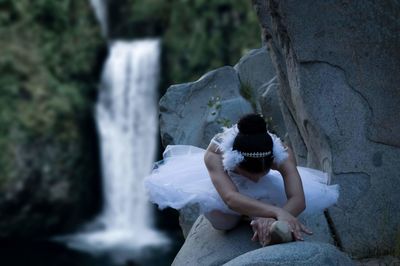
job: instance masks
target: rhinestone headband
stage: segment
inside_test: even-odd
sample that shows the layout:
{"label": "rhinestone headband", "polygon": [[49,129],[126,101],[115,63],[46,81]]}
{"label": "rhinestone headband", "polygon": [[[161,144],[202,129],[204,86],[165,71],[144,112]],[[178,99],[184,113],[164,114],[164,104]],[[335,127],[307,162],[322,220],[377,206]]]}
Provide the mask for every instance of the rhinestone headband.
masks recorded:
{"label": "rhinestone headband", "polygon": [[246,157],[255,158],[260,158],[269,156],[271,153],[271,151],[267,151],[269,152],[240,152],[240,154]]}
{"label": "rhinestone headband", "polygon": [[235,125],[230,128],[224,128],[221,138],[222,139],[220,143],[217,142],[219,148],[223,153],[223,166],[225,170],[234,170],[236,166],[240,164],[245,158],[244,157],[258,158],[265,157],[272,154],[274,163],[279,165],[288,158],[288,154],[280,139],[275,135],[268,132],[272,139],[273,143],[273,147],[272,151],[266,152],[251,152],[249,153],[241,152],[232,149],[233,143],[238,133],[237,125]]}

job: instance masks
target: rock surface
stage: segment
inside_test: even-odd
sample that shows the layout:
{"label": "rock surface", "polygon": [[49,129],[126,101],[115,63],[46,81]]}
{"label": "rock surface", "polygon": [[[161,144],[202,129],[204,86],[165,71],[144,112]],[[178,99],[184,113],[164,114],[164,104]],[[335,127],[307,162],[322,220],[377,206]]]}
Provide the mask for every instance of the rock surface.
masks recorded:
{"label": "rock surface", "polygon": [[278,88],[278,84],[276,76],[276,72],[265,46],[261,48],[252,50],[240,59],[234,68],[237,70],[242,87],[241,92],[249,101],[257,112],[262,114],[267,119],[270,129],[283,138],[286,136],[286,130],[280,106],[280,99],[277,92]]}
{"label": "rock surface", "polygon": [[[274,261],[279,261],[279,258],[284,261],[293,263],[301,260],[305,260],[315,253],[323,251],[323,255],[327,254],[327,259],[333,259],[333,255],[340,255],[337,260],[346,261],[346,256],[337,251],[335,247],[329,244],[319,242],[322,241],[331,241],[326,234],[321,228],[326,228],[323,224],[324,220],[314,219],[318,217],[308,217],[309,221],[304,223],[313,230],[314,234],[305,238],[306,241],[301,243],[292,243],[288,245],[294,245],[295,255],[288,256],[287,252],[282,252],[279,250],[284,250],[286,246],[277,245],[261,249],[259,244],[251,241],[252,231],[250,226],[244,222],[231,231],[225,232],[215,230],[204,216],[200,216],[196,221],[189,233],[184,244],[175,259],[172,265],[221,265],[234,259],[239,256],[244,258],[243,260],[239,259],[238,262],[251,262],[253,257],[252,253],[256,252],[253,258],[258,258],[259,251],[264,254],[263,250],[267,251],[267,256],[260,255],[260,259],[266,260],[269,253],[267,249],[272,248],[273,252],[281,252],[274,255]],[[314,262],[320,262],[323,256],[319,256]],[[322,221],[319,229],[314,226]],[[239,265],[235,259],[232,265]],[[242,264],[245,265],[254,265],[252,264]],[[265,265],[263,264],[253,264],[256,265]],[[319,263],[315,265],[322,265]]]}
{"label": "rock surface", "polygon": [[191,205],[186,206],[180,210],[179,211],[179,224],[181,228],[184,238],[187,238],[188,234],[189,234],[190,230],[197,219],[199,217],[200,213],[199,207],[195,204]]}
{"label": "rock surface", "polygon": [[251,87],[257,93],[259,88],[264,84],[268,82],[275,77],[276,73],[275,69],[267,52],[266,47],[260,47],[262,48],[252,50],[242,57],[239,61],[234,67],[238,73],[241,84]]}
{"label": "rock surface", "polygon": [[400,258],[391,256],[383,256],[385,257],[372,258],[355,261],[356,265],[357,266],[396,266],[400,265]]}
{"label": "rock surface", "polygon": [[[171,86],[160,100],[160,128],[163,145],[166,146],[172,144],[183,144],[206,148],[212,138],[216,133],[221,132],[223,126],[230,126],[238,120],[242,115],[253,111],[251,104],[243,98],[240,94],[241,85],[239,81],[238,75],[232,67],[226,66],[210,72],[205,75],[195,82]],[[187,206],[180,211],[180,224],[185,238],[199,214],[197,206]]]}
{"label": "rock surface", "polygon": [[160,101],[160,126],[162,141],[164,146],[171,144],[180,144],[193,145],[206,148],[214,135],[221,131],[221,126],[229,126],[236,122],[242,115],[253,111],[251,106],[240,94],[240,89],[241,85],[236,71],[232,67],[226,66],[207,73],[196,82],[174,85],[170,87]]}
{"label": "rock surface", "polygon": [[[289,116],[289,107],[282,101],[277,79],[271,71],[271,62],[267,59],[264,63],[262,58],[269,57],[263,48],[248,53],[234,68],[224,67],[208,73],[196,82],[171,86],[160,102],[161,123],[160,127],[164,145],[173,144],[189,144],[205,148],[214,134],[219,131],[223,121],[233,123],[244,113],[252,111],[250,103],[261,110],[265,117],[272,118],[273,130],[283,137],[286,133],[286,123],[289,117],[288,128],[294,130],[290,139],[297,152],[297,158],[300,165],[306,165],[311,157],[293,117]],[[240,256],[238,264],[251,262],[252,254],[256,251],[259,265],[265,262],[262,252],[258,253],[259,244],[249,241],[252,234],[250,227],[246,224],[226,233],[215,230],[202,215],[196,220],[199,214],[196,206],[188,206],[180,211],[180,223],[186,239],[185,243],[176,257],[173,265],[220,265]],[[307,243],[303,253],[299,247],[297,255],[291,257],[284,253],[277,253],[272,263],[285,263],[289,265],[295,263],[307,263],[311,261],[310,257],[317,253],[322,255],[314,258],[316,264],[323,262],[334,264],[352,265],[351,260],[336,249],[333,245],[338,245],[338,239],[331,237],[337,233],[331,229],[323,213],[312,215],[303,215],[298,218],[315,233],[310,236],[304,236]],[[262,71],[268,71],[267,75],[262,76]],[[282,112],[286,114],[284,123]],[[297,248],[298,243],[292,243]],[[193,124],[193,120],[200,122]]]}
{"label": "rock surface", "polygon": [[261,93],[258,97],[258,101],[260,105],[261,112],[264,117],[268,122],[268,126],[270,131],[276,134],[283,140],[288,141],[288,138],[286,138],[287,132],[286,126],[284,122],[283,115],[281,109],[281,100],[278,93],[279,85],[275,76],[268,82],[262,85],[258,90]]}
{"label": "rock surface", "polygon": [[252,266],[273,265],[289,266],[296,265],[300,266],[319,265],[337,265],[346,266],[355,265],[349,257],[345,253],[341,252],[335,247],[329,244],[310,242],[293,242],[289,243],[269,246],[252,251],[238,257],[222,265],[231,266],[247,266],[254,265]]}
{"label": "rock surface", "polygon": [[252,50],[240,59],[238,63],[234,67],[238,74],[240,82],[242,85],[242,95],[251,102],[257,112],[261,112],[261,109],[259,101],[260,96],[264,92],[261,87],[275,77],[275,70],[273,66],[270,58],[267,52],[266,47],[261,48]]}
{"label": "rock surface", "polygon": [[250,226],[246,224],[243,224],[233,230],[226,232],[215,230],[204,216],[201,215],[194,224],[188,235],[184,244],[172,264],[176,266],[185,265],[221,265],[238,256],[246,252],[259,248],[259,244],[251,241],[252,232]]}
{"label": "rock surface", "polygon": [[[237,116],[230,121],[234,122],[244,113],[252,111],[249,104],[240,95],[240,90],[243,85],[239,81],[235,72],[231,67],[224,67],[208,73],[197,82],[172,86],[160,102],[161,122],[161,129],[164,145],[171,144],[188,144],[206,147],[210,139],[219,129],[221,125],[217,121],[222,117],[228,117]],[[262,103],[264,117],[271,118],[274,126],[273,130],[282,136],[286,133],[285,127],[279,105],[280,99],[277,92],[278,88],[277,79],[271,73],[265,77],[259,72],[252,73],[251,69],[259,67],[263,71],[271,71],[270,61],[262,59],[269,58],[264,48],[251,51],[235,67],[242,82],[246,83],[259,103]],[[199,215],[198,208],[194,206],[187,206],[180,210],[180,224],[184,235],[187,239],[175,262],[192,261],[195,255],[190,251],[199,239],[198,235],[202,235],[204,241],[214,243],[216,237],[222,238],[220,232],[211,228],[207,221],[201,220],[211,232],[189,233],[189,231]],[[304,236],[307,241],[317,241],[334,244],[325,216],[321,213],[316,215],[300,216],[301,221],[315,233],[311,236]],[[218,246],[209,246],[206,251],[197,252],[198,258],[198,263],[206,263],[226,261],[230,258],[224,258],[225,254],[215,252],[214,257],[204,256],[210,250],[219,250]],[[233,237],[243,238],[244,243],[248,243],[249,228],[232,231]],[[248,110],[239,112],[235,106],[235,102],[244,102]],[[249,250],[250,247],[245,246],[237,251],[236,257]],[[211,121],[214,131],[210,134],[204,130]],[[219,93],[215,94],[215,88],[219,88]],[[247,231],[245,238],[243,235],[243,230]],[[214,100],[216,96],[220,97],[218,101]],[[200,123],[192,123],[193,119]]]}
{"label": "rock surface", "polygon": [[400,184],[399,172],[400,166],[396,160],[400,155],[400,125],[397,120],[400,109],[400,97],[398,69],[400,65],[399,40],[398,30],[400,26],[399,20],[395,19],[400,11],[400,6],[384,1],[357,1],[345,2],[337,0],[328,2],[300,1],[253,0],[258,13],[270,54],[277,71],[278,79],[280,84],[279,93],[283,103],[282,109],[290,138],[298,157],[306,159],[309,166],[323,170],[331,174],[332,182],[342,185],[338,206],[329,210],[339,243],[345,251],[357,257],[367,257],[379,254],[388,254],[393,250],[400,226],[400,213],[398,205],[400,194],[396,192]]}
{"label": "rock surface", "polygon": [[322,213],[317,213],[315,214],[302,214],[298,217],[301,222],[309,229],[311,230],[313,234],[311,235],[304,234],[304,239],[307,241],[326,243],[334,245],[336,245],[335,241],[332,236],[332,234],[330,231],[329,225],[324,214]]}

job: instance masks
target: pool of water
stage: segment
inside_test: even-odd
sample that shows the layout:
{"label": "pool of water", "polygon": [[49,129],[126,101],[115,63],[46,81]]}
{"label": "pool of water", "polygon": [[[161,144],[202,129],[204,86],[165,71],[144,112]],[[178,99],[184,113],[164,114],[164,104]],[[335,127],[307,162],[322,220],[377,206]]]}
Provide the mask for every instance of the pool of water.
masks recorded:
{"label": "pool of water", "polygon": [[169,245],[160,247],[149,247],[138,251],[116,249],[108,251],[107,253],[91,254],[71,249],[62,244],[50,241],[34,241],[30,242],[12,241],[11,240],[0,242],[0,265],[3,266],[121,266],[131,266],[144,265],[148,266],[157,265],[157,266],[170,265],[183,242],[180,232],[175,231],[167,233],[171,241]]}

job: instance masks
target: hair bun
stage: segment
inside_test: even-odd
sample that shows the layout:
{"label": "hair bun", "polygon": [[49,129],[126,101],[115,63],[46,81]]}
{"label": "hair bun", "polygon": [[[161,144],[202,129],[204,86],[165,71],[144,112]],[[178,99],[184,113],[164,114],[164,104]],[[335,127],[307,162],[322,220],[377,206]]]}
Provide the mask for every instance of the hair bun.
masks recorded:
{"label": "hair bun", "polygon": [[267,133],[266,123],[262,116],[258,114],[247,114],[240,119],[237,124],[239,131],[240,134],[249,135]]}

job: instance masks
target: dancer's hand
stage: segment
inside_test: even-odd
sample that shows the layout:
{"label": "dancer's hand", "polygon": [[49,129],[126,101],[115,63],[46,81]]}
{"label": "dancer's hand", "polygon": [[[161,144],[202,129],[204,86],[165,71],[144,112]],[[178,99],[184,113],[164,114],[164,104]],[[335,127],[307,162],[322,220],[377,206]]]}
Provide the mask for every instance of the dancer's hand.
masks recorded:
{"label": "dancer's hand", "polygon": [[252,241],[256,241],[258,240],[263,247],[269,244],[271,240],[270,230],[272,223],[276,221],[274,218],[267,218],[257,217],[252,220],[250,224],[252,227],[254,233],[252,239]]}
{"label": "dancer's hand", "polygon": [[290,228],[295,239],[295,240],[299,240],[303,241],[302,232],[303,232],[310,235],[312,233],[308,228],[298,221],[299,220],[288,212],[282,209],[278,214],[277,216],[277,220],[287,222]]}

